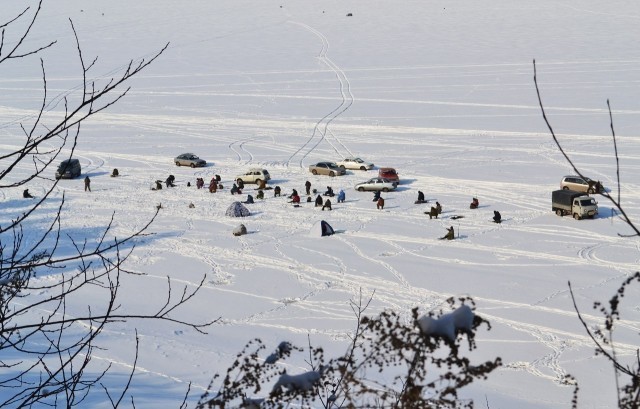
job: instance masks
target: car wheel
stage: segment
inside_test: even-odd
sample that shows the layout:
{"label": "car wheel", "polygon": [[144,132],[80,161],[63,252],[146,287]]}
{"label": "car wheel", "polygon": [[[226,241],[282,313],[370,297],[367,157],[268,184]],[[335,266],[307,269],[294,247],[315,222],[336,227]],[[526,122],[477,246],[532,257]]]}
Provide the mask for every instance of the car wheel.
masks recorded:
{"label": "car wheel", "polygon": [[195,168],[197,166],[193,163],[191,163],[190,166],[191,168]]}
{"label": "car wheel", "polygon": [[256,179],[255,182],[257,185],[260,185],[261,181],[261,179]]}
{"label": "car wheel", "polygon": [[596,191],[592,188],[589,188],[587,191],[588,194],[594,194],[595,192]]}
{"label": "car wheel", "polygon": [[181,166],[180,162],[177,161],[175,162],[176,166],[180,167]]}
{"label": "car wheel", "polygon": [[317,175],[318,174],[317,170],[314,169],[310,172],[314,175]]}
{"label": "car wheel", "polygon": [[565,186],[561,189],[565,190],[569,190],[569,187]]}
{"label": "car wheel", "polygon": [[389,189],[385,187],[386,188],[384,188],[381,190],[386,193],[390,190]]}
{"label": "car wheel", "polygon": [[364,187],[359,187],[357,190],[360,192],[364,192],[365,191]]}
{"label": "car wheel", "polygon": [[340,165],[340,168],[344,170],[346,170],[346,167],[344,165]]}
{"label": "car wheel", "polygon": [[579,220],[582,218],[576,213],[575,212],[573,216],[575,220]]}
{"label": "car wheel", "polygon": [[563,211],[560,209],[556,209],[556,215],[561,216],[563,216]]}
{"label": "car wheel", "polygon": [[242,179],[240,178],[239,177],[236,181],[237,184],[242,184],[244,183]]}
{"label": "car wheel", "polygon": [[362,166],[359,168],[363,171],[366,171],[368,169],[364,166]]}
{"label": "car wheel", "polygon": [[331,171],[329,174],[329,176],[334,177],[335,176],[335,172]]}

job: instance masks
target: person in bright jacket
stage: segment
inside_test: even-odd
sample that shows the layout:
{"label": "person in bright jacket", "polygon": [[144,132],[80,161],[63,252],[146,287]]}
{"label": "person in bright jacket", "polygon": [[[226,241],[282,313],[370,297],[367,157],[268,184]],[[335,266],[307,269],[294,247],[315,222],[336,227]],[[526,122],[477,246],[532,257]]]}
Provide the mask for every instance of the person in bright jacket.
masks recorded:
{"label": "person in bright jacket", "polygon": [[339,203],[343,203],[345,201],[346,197],[346,195],[343,189],[341,189],[338,194],[337,201]]}

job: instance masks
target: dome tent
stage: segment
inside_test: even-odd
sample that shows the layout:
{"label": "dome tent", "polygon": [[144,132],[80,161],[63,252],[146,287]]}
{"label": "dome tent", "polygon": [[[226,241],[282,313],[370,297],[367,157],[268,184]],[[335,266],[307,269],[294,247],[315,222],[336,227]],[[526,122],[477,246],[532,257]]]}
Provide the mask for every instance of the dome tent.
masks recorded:
{"label": "dome tent", "polygon": [[309,235],[314,237],[327,236],[335,234],[334,229],[326,222],[327,221],[322,220],[315,223],[309,231]]}
{"label": "dome tent", "polygon": [[225,211],[226,216],[235,217],[245,217],[250,216],[250,211],[241,203],[237,201],[235,202],[234,202],[227,208],[226,213]]}

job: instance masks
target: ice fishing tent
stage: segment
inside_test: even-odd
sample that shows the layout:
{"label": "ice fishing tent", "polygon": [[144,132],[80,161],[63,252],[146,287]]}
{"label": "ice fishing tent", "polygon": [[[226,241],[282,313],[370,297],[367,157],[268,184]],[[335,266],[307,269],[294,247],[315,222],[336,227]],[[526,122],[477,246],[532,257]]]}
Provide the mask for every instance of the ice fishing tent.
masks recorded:
{"label": "ice fishing tent", "polygon": [[250,216],[250,211],[241,203],[237,201],[235,202],[234,202],[227,208],[226,213],[225,211],[226,216],[235,217],[245,217]]}
{"label": "ice fishing tent", "polygon": [[309,233],[310,235],[311,236],[316,237],[333,235],[334,234],[334,230],[326,221],[322,220],[317,222],[312,226],[312,227]]}

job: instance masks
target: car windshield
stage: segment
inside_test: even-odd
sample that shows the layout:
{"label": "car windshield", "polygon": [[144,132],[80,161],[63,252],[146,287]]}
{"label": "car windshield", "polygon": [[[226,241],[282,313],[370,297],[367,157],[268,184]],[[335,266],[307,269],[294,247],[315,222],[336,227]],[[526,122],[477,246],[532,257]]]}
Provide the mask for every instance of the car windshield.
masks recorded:
{"label": "car windshield", "polygon": [[336,164],[332,163],[328,163],[325,165],[329,168],[335,169],[339,167]]}
{"label": "car windshield", "polygon": [[364,161],[360,158],[355,158],[354,161],[355,162],[359,163],[363,163]]}
{"label": "car windshield", "polygon": [[593,199],[581,199],[580,202],[581,206],[588,206],[595,205],[595,200]]}

